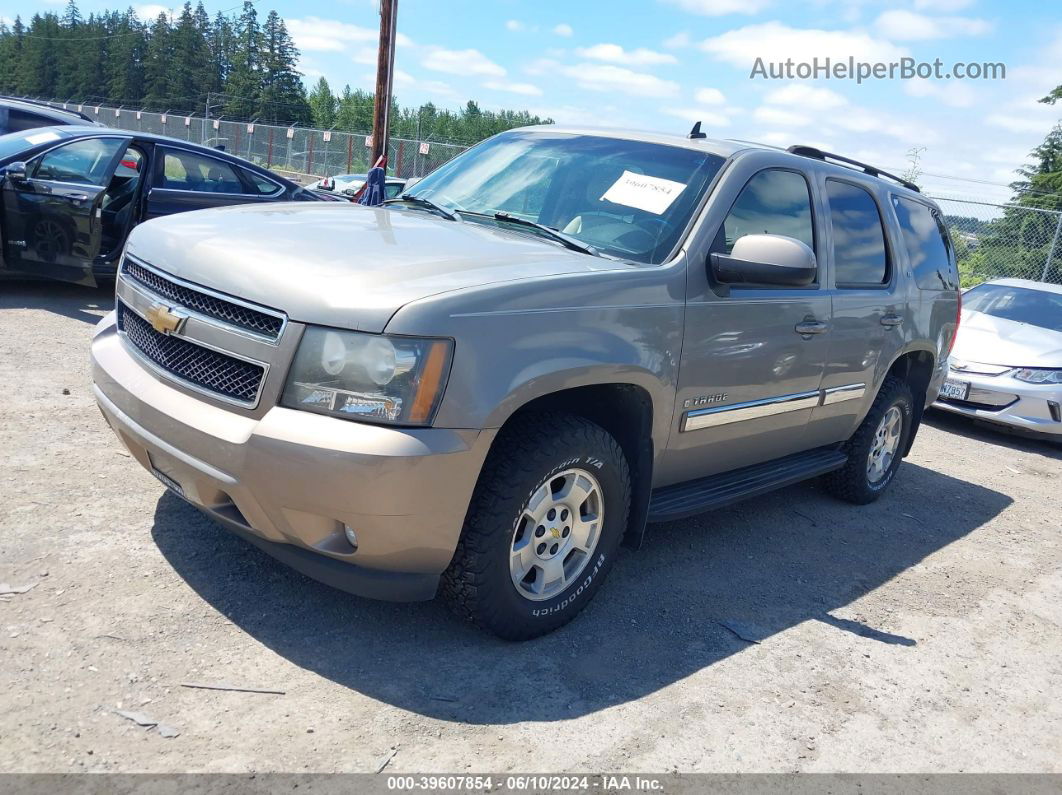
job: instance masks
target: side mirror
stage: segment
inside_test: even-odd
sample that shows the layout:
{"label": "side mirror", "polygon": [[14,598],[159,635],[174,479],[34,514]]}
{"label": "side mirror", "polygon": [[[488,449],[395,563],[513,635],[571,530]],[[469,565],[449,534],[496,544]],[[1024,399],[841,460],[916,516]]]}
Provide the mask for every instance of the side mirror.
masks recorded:
{"label": "side mirror", "polygon": [[710,265],[714,278],[724,284],[754,284],[791,287],[802,287],[814,283],[817,267],[814,252],[803,242],[786,236],[767,234],[752,234],[740,237],[736,242],[730,255],[715,253],[710,254]]}
{"label": "side mirror", "polygon": [[14,182],[20,182],[27,180],[27,166],[25,162],[19,161],[11,163],[3,169],[3,176]]}

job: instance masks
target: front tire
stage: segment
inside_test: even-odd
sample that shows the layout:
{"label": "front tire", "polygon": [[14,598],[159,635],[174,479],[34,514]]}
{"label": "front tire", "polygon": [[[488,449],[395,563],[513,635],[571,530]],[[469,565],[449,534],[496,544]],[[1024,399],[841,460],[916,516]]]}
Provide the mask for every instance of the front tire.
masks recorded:
{"label": "front tire", "polygon": [[878,499],[892,481],[901,462],[913,425],[913,399],[908,383],[894,376],[887,376],[874,402],[860,426],[844,445],[842,450],[849,456],[846,465],[824,477],[827,490],[840,499],[856,504],[868,504]]}
{"label": "front tire", "polygon": [[581,418],[557,412],[516,418],[496,440],[475,491],[455,555],[443,577],[442,592],[457,614],[506,640],[524,640],[546,634],[567,623],[591,600],[611,567],[627,522],[630,498],[630,473],[618,442],[600,426]]}

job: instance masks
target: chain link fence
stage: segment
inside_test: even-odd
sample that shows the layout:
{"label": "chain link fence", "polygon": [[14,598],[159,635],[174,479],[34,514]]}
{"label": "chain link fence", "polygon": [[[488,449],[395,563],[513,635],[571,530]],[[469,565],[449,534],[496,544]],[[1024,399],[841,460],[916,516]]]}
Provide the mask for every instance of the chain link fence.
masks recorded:
{"label": "chain link fence", "polygon": [[963,288],[995,278],[1008,277],[1062,283],[1062,212],[1010,204],[934,196],[944,213],[956,249]]}
{"label": "chain link fence", "polygon": [[[271,125],[194,115],[160,113],[102,105],[60,102],[44,100],[57,107],[75,109],[111,127],[163,135],[211,147],[223,147],[227,151],[260,165],[306,182],[322,177],[353,173],[365,173],[371,166],[371,136],[364,133]],[[464,145],[391,137],[388,148],[388,170],[393,175],[406,178],[423,176],[466,149]]]}

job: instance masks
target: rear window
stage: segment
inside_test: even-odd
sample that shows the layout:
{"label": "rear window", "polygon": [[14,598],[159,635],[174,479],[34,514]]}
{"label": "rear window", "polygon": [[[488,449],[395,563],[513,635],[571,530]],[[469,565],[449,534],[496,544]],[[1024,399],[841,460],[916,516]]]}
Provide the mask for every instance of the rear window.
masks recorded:
{"label": "rear window", "polygon": [[899,223],[903,239],[917,286],[925,290],[958,290],[958,275],[952,260],[952,253],[946,230],[938,216],[925,204],[905,198],[893,196],[892,201]]}
{"label": "rear window", "polygon": [[888,259],[881,216],[876,202],[868,191],[855,185],[830,179],[825,183],[832,225],[835,281],[839,287],[878,286],[888,281]]}

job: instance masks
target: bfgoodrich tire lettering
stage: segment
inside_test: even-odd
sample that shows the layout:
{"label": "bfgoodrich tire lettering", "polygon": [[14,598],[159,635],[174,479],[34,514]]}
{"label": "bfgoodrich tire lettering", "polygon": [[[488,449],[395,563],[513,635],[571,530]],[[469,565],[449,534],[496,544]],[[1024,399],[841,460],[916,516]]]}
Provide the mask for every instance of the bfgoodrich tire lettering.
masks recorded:
{"label": "bfgoodrich tire lettering", "polygon": [[[593,597],[612,565],[627,521],[630,493],[628,464],[616,440],[598,425],[568,414],[546,413],[520,416],[504,429],[495,442],[473,497],[454,559],[443,576],[442,592],[456,613],[504,639],[523,640],[546,634],[571,620]],[[591,554],[569,584],[550,598],[535,600],[523,594],[510,569],[515,539],[530,499],[546,485],[567,473],[590,472],[600,491],[602,521]]]}
{"label": "bfgoodrich tire lettering", "polygon": [[[911,432],[913,413],[913,399],[908,383],[894,376],[888,376],[884,381],[869,411],[857,430],[842,447],[849,457],[845,466],[825,476],[826,487],[836,497],[855,504],[867,504],[876,500],[889,486],[901,462],[901,456]],[[899,412],[900,429],[895,441],[895,452],[888,466],[881,475],[872,481],[868,472],[868,461],[876,448],[876,439],[884,421],[895,415],[895,411]]]}

